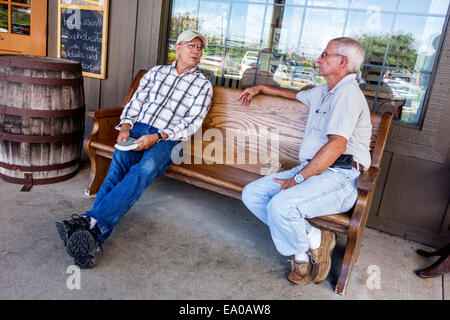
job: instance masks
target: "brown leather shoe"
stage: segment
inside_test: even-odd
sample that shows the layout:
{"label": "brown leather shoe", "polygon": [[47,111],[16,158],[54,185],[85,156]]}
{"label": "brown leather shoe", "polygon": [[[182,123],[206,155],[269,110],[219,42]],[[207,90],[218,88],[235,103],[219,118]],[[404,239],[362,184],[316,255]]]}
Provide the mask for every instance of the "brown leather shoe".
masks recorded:
{"label": "brown leather shoe", "polygon": [[288,280],[298,285],[305,285],[309,283],[312,279],[312,273],[311,275],[312,267],[311,263],[307,262],[298,262],[293,259],[291,261],[291,266],[292,270],[288,276],[287,275]]}
{"label": "brown leather shoe", "polygon": [[308,253],[310,257],[312,264],[312,274],[313,282],[317,284],[322,281],[326,278],[330,270],[331,266],[331,260],[332,252],[334,248],[336,243],[335,234],[329,231],[321,230],[321,244],[319,248],[314,250],[310,250]]}
{"label": "brown leather shoe", "polygon": [[431,265],[423,269],[415,271],[415,272],[419,277],[424,278],[431,278],[441,276],[448,272],[450,272],[450,254],[446,256],[441,256],[438,260]]}

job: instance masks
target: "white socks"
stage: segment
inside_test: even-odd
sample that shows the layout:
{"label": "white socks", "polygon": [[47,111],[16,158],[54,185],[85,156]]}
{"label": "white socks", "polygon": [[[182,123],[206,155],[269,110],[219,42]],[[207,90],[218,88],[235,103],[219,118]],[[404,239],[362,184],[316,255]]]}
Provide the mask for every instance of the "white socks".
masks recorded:
{"label": "white socks", "polygon": [[314,250],[320,247],[321,243],[321,229],[315,228],[316,227],[311,227],[310,233],[307,234],[308,239],[309,243],[309,246],[311,250]]}
{"label": "white socks", "polygon": [[[307,236],[309,244],[309,249],[314,250],[320,247],[321,243],[321,230],[317,228],[313,227],[311,227],[310,233],[307,234]],[[309,262],[310,260],[308,255],[307,252],[300,252],[302,253],[297,253],[294,255],[294,259],[298,262]]]}
{"label": "white socks", "polygon": [[96,220],[92,217],[90,217],[90,229],[93,229],[95,226],[97,222],[97,220]]}
{"label": "white socks", "polygon": [[307,253],[305,252],[301,253],[298,253],[294,255],[294,260],[298,262],[309,262],[309,257]]}

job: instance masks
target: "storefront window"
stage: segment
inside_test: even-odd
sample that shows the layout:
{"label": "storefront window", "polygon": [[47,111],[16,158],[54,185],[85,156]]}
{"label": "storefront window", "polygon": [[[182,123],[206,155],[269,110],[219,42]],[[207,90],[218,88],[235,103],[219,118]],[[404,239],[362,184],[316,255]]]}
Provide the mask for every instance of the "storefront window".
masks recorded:
{"label": "storefront window", "polygon": [[424,108],[424,103],[447,15],[450,0],[222,0],[173,0],[170,30],[168,61],[175,61],[174,44],[179,33],[189,28],[197,30],[208,36],[210,44],[204,53],[199,66],[214,84],[245,88],[260,83],[298,90],[307,85],[317,85],[325,82],[314,67],[315,61],[330,39],[342,36],[348,36],[358,39],[366,50],[366,58],[358,75],[358,80],[372,111],[380,113],[390,110],[398,121],[418,125]]}
{"label": "storefront window", "polygon": [[31,19],[31,0],[0,0],[0,32],[24,35],[30,35]]}
{"label": "storefront window", "polygon": [[[31,8],[27,7],[12,6],[12,33],[17,34],[30,35],[31,15]],[[21,1],[17,1],[15,2],[19,2]]]}
{"label": "storefront window", "polygon": [[8,5],[6,4],[1,4],[0,2],[0,32],[8,32]]}

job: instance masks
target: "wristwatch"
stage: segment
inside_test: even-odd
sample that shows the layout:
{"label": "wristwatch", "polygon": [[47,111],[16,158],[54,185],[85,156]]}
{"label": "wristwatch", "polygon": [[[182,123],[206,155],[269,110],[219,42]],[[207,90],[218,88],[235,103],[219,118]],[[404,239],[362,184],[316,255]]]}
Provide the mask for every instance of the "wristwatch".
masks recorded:
{"label": "wristwatch", "polygon": [[299,173],[295,175],[294,179],[297,184],[299,184],[305,180],[303,176]]}
{"label": "wristwatch", "polygon": [[155,142],[158,143],[164,141],[163,136],[162,137],[161,133],[157,132],[158,138],[159,139]]}

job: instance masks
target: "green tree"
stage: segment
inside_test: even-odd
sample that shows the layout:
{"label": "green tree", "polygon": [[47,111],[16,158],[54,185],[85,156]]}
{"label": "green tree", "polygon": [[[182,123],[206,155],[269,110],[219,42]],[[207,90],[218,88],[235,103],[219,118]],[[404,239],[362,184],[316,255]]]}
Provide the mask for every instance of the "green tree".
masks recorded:
{"label": "green tree", "polygon": [[[386,63],[389,66],[413,70],[415,66],[418,54],[415,47],[416,45],[414,37],[410,34],[397,34],[391,36],[388,55]],[[358,38],[358,39],[364,48],[366,53],[366,62],[369,63],[381,64],[383,58],[388,44],[389,36],[387,35],[372,35],[364,34]]]}
{"label": "green tree", "polygon": [[169,34],[170,39],[176,39],[180,33],[187,29],[191,29],[196,30],[198,29],[198,20],[195,16],[195,14],[194,13],[191,17],[191,13],[187,12],[183,15],[174,16],[171,18],[171,22]]}
{"label": "green tree", "polygon": [[415,66],[418,54],[415,48],[415,39],[410,35],[402,34],[392,36],[390,46],[389,52],[387,57],[387,61],[388,65],[413,70]]}

